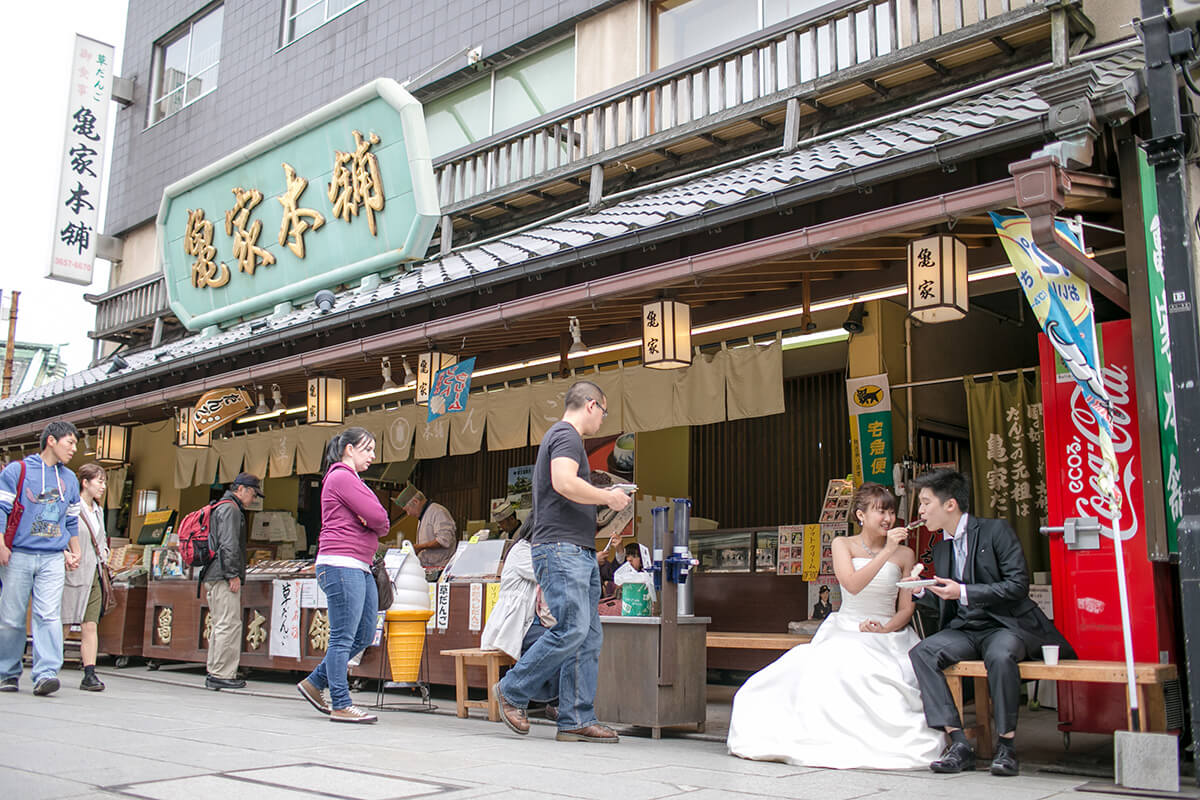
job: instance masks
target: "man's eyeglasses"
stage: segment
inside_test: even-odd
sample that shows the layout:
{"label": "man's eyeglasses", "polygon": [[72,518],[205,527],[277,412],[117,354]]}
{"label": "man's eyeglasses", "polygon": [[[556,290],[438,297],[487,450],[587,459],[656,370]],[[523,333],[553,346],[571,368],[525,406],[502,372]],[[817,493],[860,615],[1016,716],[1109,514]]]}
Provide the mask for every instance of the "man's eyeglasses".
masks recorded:
{"label": "man's eyeglasses", "polygon": [[601,405],[598,401],[593,398],[589,398],[594,405],[601,410],[602,414],[602,419],[606,419],[609,413],[606,407]]}

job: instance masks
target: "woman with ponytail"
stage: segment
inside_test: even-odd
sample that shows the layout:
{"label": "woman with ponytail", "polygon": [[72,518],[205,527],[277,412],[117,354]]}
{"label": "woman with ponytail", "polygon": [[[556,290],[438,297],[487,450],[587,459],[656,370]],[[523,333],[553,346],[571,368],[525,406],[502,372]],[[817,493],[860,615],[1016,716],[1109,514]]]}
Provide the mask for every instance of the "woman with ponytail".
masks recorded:
{"label": "woman with ponytail", "polygon": [[[320,712],[337,722],[374,723],[378,718],[351,704],[346,665],[352,655],[365,649],[373,639],[376,625],[377,589],[370,567],[380,539],[387,534],[389,527],[387,513],[372,491],[357,475],[375,461],[375,438],[368,430],[353,426],[333,437],[325,451],[322,467],[324,474],[321,495],[321,526],[316,563],[317,582],[327,597],[330,633],[328,646],[321,664],[296,686],[301,695]],[[331,696],[328,702],[323,694],[327,688]]]}

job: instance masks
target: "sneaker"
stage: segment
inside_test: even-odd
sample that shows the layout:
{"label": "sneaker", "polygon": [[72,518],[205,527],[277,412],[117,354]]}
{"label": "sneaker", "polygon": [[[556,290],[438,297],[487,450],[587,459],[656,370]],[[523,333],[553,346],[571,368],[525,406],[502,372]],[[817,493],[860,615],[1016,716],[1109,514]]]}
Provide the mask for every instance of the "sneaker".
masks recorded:
{"label": "sneaker", "polygon": [[106,685],[93,673],[85,673],[79,687],[82,690],[96,692],[103,691]]}
{"label": "sneaker", "polygon": [[5,692],[15,692],[19,691],[19,677],[11,677],[0,680],[0,691]]}
{"label": "sneaker", "polygon": [[352,705],[342,709],[332,709],[330,713],[330,721],[352,723],[369,724],[377,722],[378,719],[376,715],[370,714],[355,706]]}
{"label": "sneaker", "polygon": [[34,696],[48,696],[57,691],[60,687],[60,680],[56,677],[44,677],[36,681],[33,691]]}
{"label": "sneaker", "polygon": [[296,685],[299,692],[317,711],[328,716],[331,712],[331,704],[327,701],[323,692],[319,690],[305,678]]}

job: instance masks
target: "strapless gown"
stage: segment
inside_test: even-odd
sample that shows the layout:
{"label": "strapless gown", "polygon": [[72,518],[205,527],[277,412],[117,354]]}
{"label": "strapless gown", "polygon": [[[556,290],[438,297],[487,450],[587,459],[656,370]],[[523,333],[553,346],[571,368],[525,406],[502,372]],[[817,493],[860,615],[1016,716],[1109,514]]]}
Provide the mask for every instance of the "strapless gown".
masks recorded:
{"label": "strapless gown", "polygon": [[[925,768],[943,752],[945,734],[926,725],[920,693],[907,652],[919,641],[912,628],[886,634],[860,632],[859,624],[868,618],[884,623],[895,613],[900,567],[890,561],[857,596],[844,592],[840,610],[825,619],[810,644],[799,645],[750,678],[735,695],[727,744],[731,754],[744,758],[819,767],[896,769]],[[870,561],[865,558],[854,558],[855,569]]]}

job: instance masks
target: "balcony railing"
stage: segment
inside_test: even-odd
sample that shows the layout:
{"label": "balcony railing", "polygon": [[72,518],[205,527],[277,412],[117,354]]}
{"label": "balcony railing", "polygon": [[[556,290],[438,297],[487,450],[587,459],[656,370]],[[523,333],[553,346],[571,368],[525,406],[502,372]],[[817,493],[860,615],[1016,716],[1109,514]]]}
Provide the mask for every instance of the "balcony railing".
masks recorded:
{"label": "balcony railing", "polygon": [[693,137],[703,138],[733,122],[772,112],[780,117],[790,100],[799,112],[816,113],[823,108],[821,99],[841,85],[849,93],[889,95],[889,88],[874,79],[907,62],[926,65],[917,71],[947,74],[951,68],[937,62],[936,55],[975,39],[993,42],[997,52],[1013,52],[1002,36],[1056,16],[1065,17],[1070,4],[1048,4],[1034,0],[860,0],[832,10],[828,8],[785,22],[679,64],[655,72],[435,159],[442,213],[449,216],[524,193],[547,198],[539,189],[563,180],[583,187],[591,166],[608,165]]}
{"label": "balcony railing", "polygon": [[169,314],[164,278],[160,273],[118,287],[100,295],[85,295],[85,299],[97,306],[95,328],[92,334],[93,338],[123,340],[134,338],[140,333],[153,327],[156,320]]}

